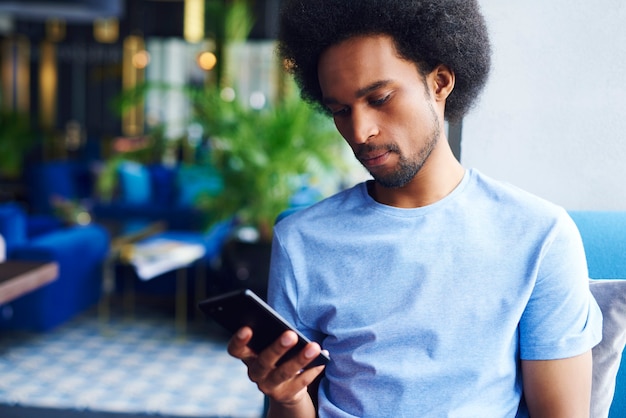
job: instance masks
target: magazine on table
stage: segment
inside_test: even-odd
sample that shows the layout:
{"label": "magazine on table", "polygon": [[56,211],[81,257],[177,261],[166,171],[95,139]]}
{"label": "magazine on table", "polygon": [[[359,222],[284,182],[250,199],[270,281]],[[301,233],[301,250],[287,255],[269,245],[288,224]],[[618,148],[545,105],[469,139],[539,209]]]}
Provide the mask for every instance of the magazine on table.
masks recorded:
{"label": "magazine on table", "polygon": [[143,280],[149,280],[167,272],[187,267],[192,263],[203,257],[205,253],[205,249],[203,245],[163,238],[157,238],[148,240],[134,244],[129,259],[130,264],[134,267],[139,278]]}

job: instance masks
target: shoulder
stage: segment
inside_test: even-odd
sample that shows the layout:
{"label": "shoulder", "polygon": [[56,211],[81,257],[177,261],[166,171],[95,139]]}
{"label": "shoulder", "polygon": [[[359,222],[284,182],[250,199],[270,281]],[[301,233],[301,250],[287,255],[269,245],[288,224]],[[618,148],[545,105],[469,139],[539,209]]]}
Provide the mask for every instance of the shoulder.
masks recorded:
{"label": "shoulder", "polygon": [[479,209],[483,207],[487,210],[496,211],[502,215],[522,221],[544,222],[558,222],[562,221],[569,223],[571,219],[563,207],[510,183],[492,178],[473,168],[470,172],[470,182],[472,189],[471,198]]}
{"label": "shoulder", "polygon": [[281,232],[305,225],[312,226],[328,222],[332,222],[343,214],[350,212],[356,208],[365,206],[370,204],[371,199],[367,194],[365,183],[359,183],[349,188],[339,192],[310,206],[302,208],[294,208],[290,209],[284,213],[285,216],[281,216],[275,227],[275,231]]}
{"label": "shoulder", "polygon": [[535,209],[544,212],[551,212],[555,213],[561,210],[559,206],[545,199],[527,191],[517,186],[502,180],[497,180],[482,173],[475,169],[471,169],[470,174],[471,182],[478,192],[482,192],[486,197],[502,204],[523,207],[529,209]]}
{"label": "shoulder", "polygon": [[473,169],[468,187],[469,191],[458,205],[459,210],[465,209],[468,217],[479,223],[481,228],[487,231],[491,231],[500,239],[514,243],[526,242],[535,246],[550,247],[555,243],[561,243],[567,247],[572,245],[576,247],[582,246],[578,229],[576,225],[566,210],[561,206],[511,184],[503,181],[496,180]]}

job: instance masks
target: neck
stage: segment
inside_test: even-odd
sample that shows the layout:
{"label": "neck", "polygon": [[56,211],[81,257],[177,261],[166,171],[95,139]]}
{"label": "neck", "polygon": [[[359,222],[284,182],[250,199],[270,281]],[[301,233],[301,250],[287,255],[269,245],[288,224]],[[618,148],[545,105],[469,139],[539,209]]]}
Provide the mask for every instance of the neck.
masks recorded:
{"label": "neck", "polygon": [[386,188],[375,182],[369,187],[369,194],[378,202],[387,205],[402,208],[412,208],[423,207],[435,203],[448,195],[456,188],[463,178],[465,171],[461,164],[457,161],[444,137],[433,151],[424,165],[412,180],[404,186],[397,188]]}

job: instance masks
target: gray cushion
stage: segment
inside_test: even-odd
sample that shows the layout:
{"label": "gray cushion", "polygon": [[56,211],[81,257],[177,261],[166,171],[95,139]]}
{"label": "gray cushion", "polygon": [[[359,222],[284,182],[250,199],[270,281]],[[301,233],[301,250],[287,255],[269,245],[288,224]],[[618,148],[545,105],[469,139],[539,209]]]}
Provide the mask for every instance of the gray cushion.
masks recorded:
{"label": "gray cushion", "polygon": [[608,417],[615,390],[616,377],[626,342],[626,280],[590,280],[590,288],[603,314],[603,339],[593,350],[593,375],[591,409],[591,418],[604,418]]}

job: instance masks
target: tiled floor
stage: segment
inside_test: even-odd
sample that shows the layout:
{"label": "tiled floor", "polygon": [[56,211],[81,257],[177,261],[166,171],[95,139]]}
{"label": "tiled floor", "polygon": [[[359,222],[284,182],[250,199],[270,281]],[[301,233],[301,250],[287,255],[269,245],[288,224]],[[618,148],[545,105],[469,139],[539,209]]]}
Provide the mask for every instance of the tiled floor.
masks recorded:
{"label": "tiled floor", "polygon": [[124,412],[187,416],[260,417],[263,400],[255,385],[247,380],[245,366],[226,354],[226,341],[224,335],[206,322],[190,327],[183,339],[176,331],[171,317],[157,311],[135,313],[134,320],[114,316],[105,328],[94,313],[85,314],[48,334],[0,333],[0,404],[19,405],[66,409],[71,408],[110,412]]}

